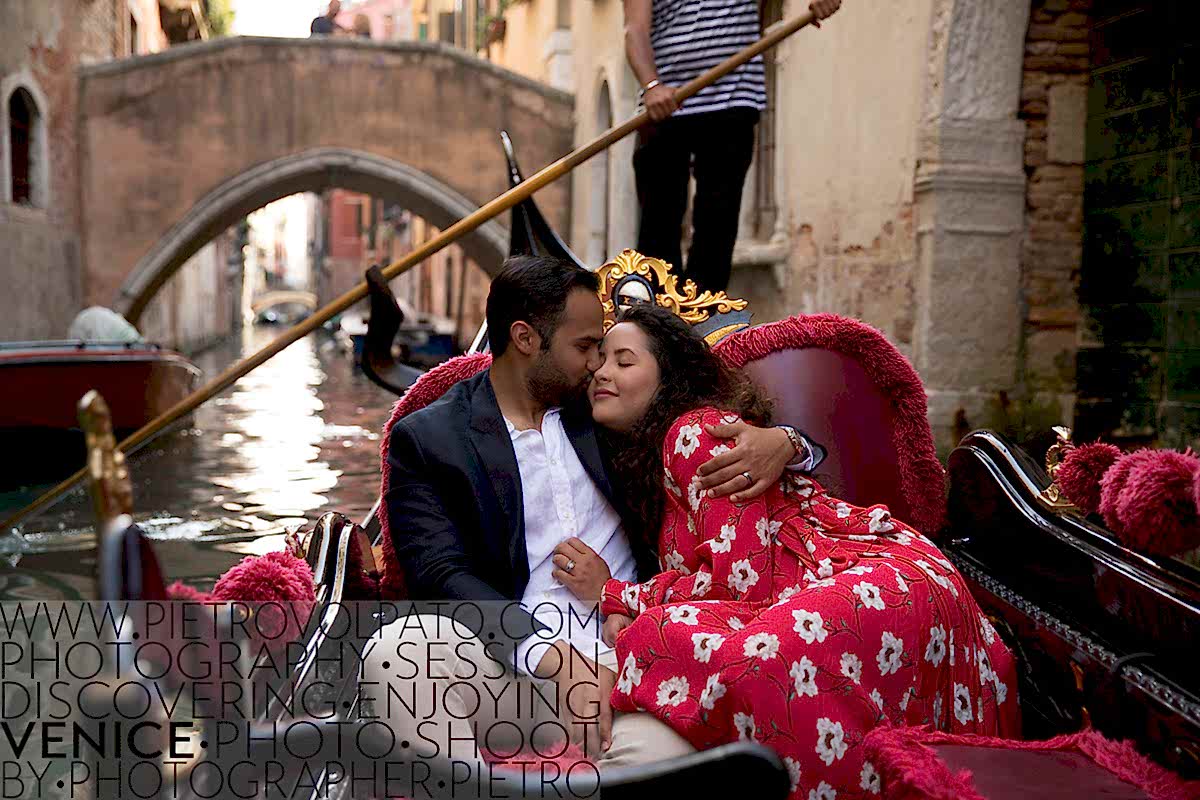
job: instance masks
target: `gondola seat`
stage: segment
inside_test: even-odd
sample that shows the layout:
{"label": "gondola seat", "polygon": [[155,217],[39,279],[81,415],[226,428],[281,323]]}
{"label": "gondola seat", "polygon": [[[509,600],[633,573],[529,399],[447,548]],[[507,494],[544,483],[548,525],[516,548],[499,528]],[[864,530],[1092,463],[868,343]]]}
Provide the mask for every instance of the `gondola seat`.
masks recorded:
{"label": "gondola seat", "polygon": [[864,790],[892,800],[1045,800],[1070,797],[1107,798],[1111,800],[1192,800],[1200,794],[1200,784],[1186,782],[1137,752],[1131,743],[1112,741],[1091,730],[1040,741],[1010,741],[970,735],[956,735],[920,728],[880,728],[868,733],[864,743],[866,762],[862,778]]}

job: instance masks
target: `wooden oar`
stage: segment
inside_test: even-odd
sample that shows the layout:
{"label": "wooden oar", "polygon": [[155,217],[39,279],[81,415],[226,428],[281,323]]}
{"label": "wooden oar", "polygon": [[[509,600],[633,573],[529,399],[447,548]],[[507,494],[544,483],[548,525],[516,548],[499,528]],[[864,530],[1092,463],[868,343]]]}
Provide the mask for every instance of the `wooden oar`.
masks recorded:
{"label": "wooden oar", "polygon": [[[636,130],[650,120],[645,110],[611,129],[530,177],[451,226],[401,259],[383,269],[384,279],[391,280],[522,201]],[[308,318],[277,337],[261,350],[229,367],[207,384],[122,441],[118,446],[124,453],[154,436],[165,427],[226,389],[246,374],[366,296],[367,286],[364,281],[318,310]],[[808,11],[771,26],[758,41],[676,90],[675,100],[680,103],[811,23],[814,15]],[[86,476],[86,468],[80,470],[1,523],[0,532],[7,533],[21,520],[47,506],[67,492]]]}

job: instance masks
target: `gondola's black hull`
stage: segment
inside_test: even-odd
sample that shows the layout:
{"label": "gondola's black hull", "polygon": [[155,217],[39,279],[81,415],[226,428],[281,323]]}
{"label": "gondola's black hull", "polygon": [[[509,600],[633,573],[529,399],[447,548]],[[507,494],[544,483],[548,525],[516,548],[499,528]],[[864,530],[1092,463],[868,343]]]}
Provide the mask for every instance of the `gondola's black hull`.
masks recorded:
{"label": "gondola's black hull", "polygon": [[1200,619],[1200,572],[1179,561],[1151,558],[1122,547],[1103,527],[1080,516],[1055,511],[1037,497],[1049,481],[1029,456],[994,433],[982,431],[970,434],[950,456],[950,526],[943,546],[964,574],[985,613],[995,618],[1018,654],[1026,738],[1040,738],[1077,729],[1089,722],[1108,737],[1134,739],[1142,750],[1187,777],[1200,777],[1200,675],[1195,668]]}

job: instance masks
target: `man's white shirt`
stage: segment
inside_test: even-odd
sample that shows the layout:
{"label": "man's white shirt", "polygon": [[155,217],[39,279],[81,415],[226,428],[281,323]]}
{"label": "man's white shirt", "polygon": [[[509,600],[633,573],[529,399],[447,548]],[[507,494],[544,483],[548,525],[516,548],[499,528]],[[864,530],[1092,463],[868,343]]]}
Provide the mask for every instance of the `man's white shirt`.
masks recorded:
{"label": "man's white shirt", "polygon": [[536,667],[549,645],[560,638],[569,641],[582,655],[594,661],[613,650],[600,639],[599,597],[581,600],[551,575],[556,568],[551,560],[556,545],[575,536],[594,550],[608,564],[612,577],[629,582],[636,579],[636,562],[619,516],[586,472],[563,428],[559,408],[546,411],[540,429],[517,430],[509,420],[505,419],[520,473],[529,579],[520,604],[551,630],[536,633],[519,643],[515,650],[517,671],[527,672]]}

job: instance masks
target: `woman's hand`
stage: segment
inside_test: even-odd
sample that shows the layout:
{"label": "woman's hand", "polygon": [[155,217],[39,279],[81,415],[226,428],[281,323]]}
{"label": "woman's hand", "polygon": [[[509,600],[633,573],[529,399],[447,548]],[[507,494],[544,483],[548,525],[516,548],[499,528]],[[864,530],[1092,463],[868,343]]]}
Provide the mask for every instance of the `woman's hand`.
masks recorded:
{"label": "woman's hand", "polygon": [[569,589],[578,598],[587,602],[599,602],[602,596],[605,583],[611,578],[610,568],[604,560],[591,548],[575,536],[560,543],[556,548],[552,556],[552,561],[555,566],[552,576]]}
{"label": "woman's hand", "polygon": [[603,625],[602,634],[603,641],[610,647],[615,647],[617,637],[620,632],[632,624],[633,620],[631,617],[620,614],[611,614],[606,619]]}

